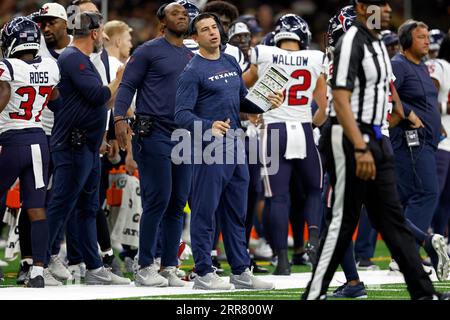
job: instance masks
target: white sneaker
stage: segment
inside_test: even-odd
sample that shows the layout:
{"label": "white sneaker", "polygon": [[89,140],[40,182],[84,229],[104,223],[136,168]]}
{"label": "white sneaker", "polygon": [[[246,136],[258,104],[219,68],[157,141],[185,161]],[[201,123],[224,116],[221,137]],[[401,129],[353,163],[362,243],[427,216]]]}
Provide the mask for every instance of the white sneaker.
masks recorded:
{"label": "white sneaker", "polygon": [[193,289],[208,290],[230,290],[235,288],[233,284],[225,282],[223,279],[214,272],[210,272],[203,276],[199,276],[195,277],[193,288]]}
{"label": "white sneaker", "polygon": [[69,264],[68,269],[71,273],[73,279],[78,280],[85,278],[86,270],[86,266],[84,262],[81,262],[81,263],[74,265],[70,265]]}
{"label": "white sneaker", "polygon": [[154,264],[152,264],[152,265],[145,268],[140,269],[138,272],[136,272],[134,277],[135,281],[134,281],[136,286],[141,286],[162,287],[166,287],[169,285],[169,281],[158,273],[159,268]]}
{"label": "white sneaker", "polygon": [[51,272],[53,276],[62,281],[71,280],[71,274],[58,255],[55,255],[51,256],[50,261],[48,267],[49,271]]}
{"label": "white sneaker", "polygon": [[236,289],[244,289],[265,290],[270,290],[274,289],[274,284],[270,282],[266,282],[253,275],[253,271],[247,268],[244,272],[239,275],[235,275],[231,274],[230,279],[230,283],[234,285]]}
{"label": "white sneaker", "polygon": [[[391,261],[389,264],[389,270],[388,275],[395,276],[402,275],[402,273],[397,263],[394,259],[391,259]],[[433,274],[432,273],[432,268],[422,264],[424,271],[429,275]]]}
{"label": "white sneaker", "polygon": [[126,257],[124,258],[125,272],[129,273],[133,273],[135,270],[133,268],[134,261],[133,259],[129,257]]}
{"label": "white sneaker", "polygon": [[180,279],[177,275],[177,268],[172,266],[173,267],[167,267],[163,269],[165,270],[160,271],[159,274],[168,280],[168,286],[171,287],[182,287],[186,286],[186,282]]}
{"label": "white sneaker", "polygon": [[186,272],[178,267],[176,269],[176,273],[177,277],[182,278],[186,277]]}
{"label": "white sneaker", "polygon": [[438,260],[436,274],[439,280],[440,281],[446,281],[449,275],[450,261],[449,257],[447,253],[448,250],[447,245],[443,236],[438,234],[432,235],[431,242],[432,246],[435,251]]}
{"label": "white sneaker", "polygon": [[396,276],[398,275],[402,275],[402,273],[401,273],[398,265],[394,259],[391,259],[391,262],[389,264],[389,270],[388,275]]}
{"label": "white sneaker", "polygon": [[85,283],[87,285],[127,285],[131,282],[129,278],[120,277],[116,275],[108,268],[106,268],[103,265],[100,269],[96,270],[86,270]]}
{"label": "white sneaker", "polygon": [[55,278],[54,277],[48,268],[44,268],[43,274],[45,287],[46,286],[61,286],[64,284]]}
{"label": "white sneaker", "polygon": [[273,252],[270,246],[263,237],[259,241],[259,245],[255,248],[254,255],[255,257],[263,259],[271,259],[273,255]]}

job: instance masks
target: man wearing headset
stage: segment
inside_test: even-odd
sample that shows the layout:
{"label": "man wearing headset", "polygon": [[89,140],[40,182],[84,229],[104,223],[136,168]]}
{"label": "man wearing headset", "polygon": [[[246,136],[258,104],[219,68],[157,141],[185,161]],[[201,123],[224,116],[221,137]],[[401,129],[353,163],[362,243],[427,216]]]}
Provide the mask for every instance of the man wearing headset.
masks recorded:
{"label": "man wearing headset", "polygon": [[107,109],[106,105],[117,90],[123,73],[123,68],[119,69],[116,80],[107,86],[104,86],[99,74],[90,60],[89,55],[100,50],[103,40],[102,36],[101,15],[93,12],[82,12],[75,17],[74,38],[71,46],[67,47],[58,59],[61,76],[61,80],[58,86],[62,99],[61,104],[53,107],[55,119],[50,144],[54,166],[53,181],[53,194],[47,208],[47,214],[49,221],[49,248],[57,239],[58,233],[69,213],[75,210],[78,215],[79,233],[83,235],[80,239],[81,250],[87,268],[85,283],[90,285],[109,284],[128,284],[130,280],[115,275],[109,269],[105,268],[98,252],[96,225],[96,217],[99,205],[99,191],[100,173],[99,150],[103,137],[107,119]]}
{"label": "man wearing headset", "polygon": [[402,50],[392,58],[393,71],[395,78],[394,84],[402,103],[406,118],[413,110],[422,121],[425,127],[413,130],[409,121],[403,120],[394,128],[390,129],[390,136],[395,155],[396,169],[398,180],[398,189],[406,217],[415,225],[424,232],[429,228],[438,198],[438,183],[436,171],[436,151],[441,135],[441,123],[437,97],[438,93],[422,59],[428,54],[429,44],[428,27],[422,22],[408,20],[398,30],[399,39]]}

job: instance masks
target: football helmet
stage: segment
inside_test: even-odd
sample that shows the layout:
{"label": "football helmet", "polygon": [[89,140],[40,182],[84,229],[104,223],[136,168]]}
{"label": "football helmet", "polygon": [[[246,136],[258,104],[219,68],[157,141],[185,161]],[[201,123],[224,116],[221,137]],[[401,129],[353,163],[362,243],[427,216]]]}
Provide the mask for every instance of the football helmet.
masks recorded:
{"label": "football helmet", "polygon": [[306,49],[309,47],[311,40],[311,33],[307,22],[299,16],[294,14],[285,14],[277,21],[275,31],[274,41],[276,45],[282,40],[290,39],[299,41],[302,49]]}
{"label": "football helmet", "polygon": [[429,45],[429,49],[430,51],[434,51],[439,50],[445,36],[445,33],[442,31],[438,29],[431,29],[429,33],[429,40],[430,44]]}
{"label": "football helmet", "polygon": [[349,30],[349,29],[353,24],[356,19],[356,13],[353,6],[347,6],[342,8],[338,13],[329,20],[327,35],[327,46],[334,48],[342,35]]}
{"label": "football helmet", "polygon": [[200,12],[199,8],[194,4],[192,2],[185,0],[178,0],[177,3],[181,5],[187,10],[189,18],[189,21],[192,21]]}
{"label": "football helmet", "polygon": [[0,40],[0,45],[3,55],[3,57],[8,58],[21,51],[33,51],[36,57],[40,47],[41,32],[37,24],[28,18],[23,16],[19,16],[6,23],[0,32],[1,33]]}

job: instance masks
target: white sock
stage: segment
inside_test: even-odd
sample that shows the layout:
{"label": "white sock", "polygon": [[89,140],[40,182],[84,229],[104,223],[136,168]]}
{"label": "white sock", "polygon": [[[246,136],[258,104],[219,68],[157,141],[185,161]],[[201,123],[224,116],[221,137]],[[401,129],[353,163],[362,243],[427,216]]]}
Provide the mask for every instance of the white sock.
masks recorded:
{"label": "white sock", "polygon": [[30,278],[32,278],[32,279],[38,276],[43,276],[43,272],[44,268],[41,266],[33,266],[31,269],[31,273]]}
{"label": "white sock", "polygon": [[103,258],[108,255],[109,256],[113,256],[114,254],[113,249],[110,249],[110,250],[103,252],[101,252],[101,254],[102,258]]}

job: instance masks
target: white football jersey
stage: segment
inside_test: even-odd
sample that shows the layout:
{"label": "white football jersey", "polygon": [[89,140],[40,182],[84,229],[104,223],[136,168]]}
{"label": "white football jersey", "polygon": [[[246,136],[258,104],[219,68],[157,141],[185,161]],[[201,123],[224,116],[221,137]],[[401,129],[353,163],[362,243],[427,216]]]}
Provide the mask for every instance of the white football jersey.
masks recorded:
{"label": "white football jersey", "polygon": [[[234,57],[238,63],[242,71],[243,72],[247,70],[250,64],[246,61],[244,56],[241,50],[237,47],[230,44],[227,44],[225,48],[224,52]],[[192,39],[188,38],[183,40],[183,44],[196,55],[199,51],[199,47],[197,43],[197,42]]]}
{"label": "white football jersey", "polygon": [[[48,49],[45,42],[45,38],[41,34],[41,44],[40,49],[38,55],[44,58],[48,58],[52,59],[56,62],[59,56],[64,50],[66,48],[53,50],[54,49]],[[54,122],[54,114],[49,108],[45,108],[42,112],[42,116],[41,118],[43,128],[47,136],[51,135]],[[69,46],[73,40],[73,36],[69,35],[70,39]]]}
{"label": "white football jersey", "polygon": [[[426,62],[431,77],[439,82],[440,86],[438,100],[441,106],[442,122],[443,125],[448,134],[450,134],[450,115],[447,114],[447,105],[450,100],[450,63],[445,60],[441,59],[433,59]],[[450,138],[446,138],[439,144],[438,148],[450,152]]]}
{"label": "white football jersey", "polygon": [[250,62],[258,66],[258,75],[261,76],[267,67],[274,64],[282,68],[291,78],[287,86],[285,95],[286,97],[281,107],[269,111],[263,114],[264,122],[268,124],[273,123],[289,121],[299,121],[303,123],[312,123],[312,115],[311,106],[313,99],[313,93],[315,89],[317,81],[321,74],[326,72],[324,65],[324,52],[313,50],[287,51],[274,46],[259,45],[251,49]]}
{"label": "white football jersey", "polygon": [[60,79],[60,74],[58,66],[54,60],[47,58],[38,57],[34,61],[29,63],[19,59],[10,58],[0,61],[0,81],[4,81],[9,83],[11,90],[11,96],[9,102],[6,107],[0,114],[0,134],[9,130],[13,130],[31,128],[42,128],[41,115],[42,111],[47,105],[53,89],[58,83]]}

